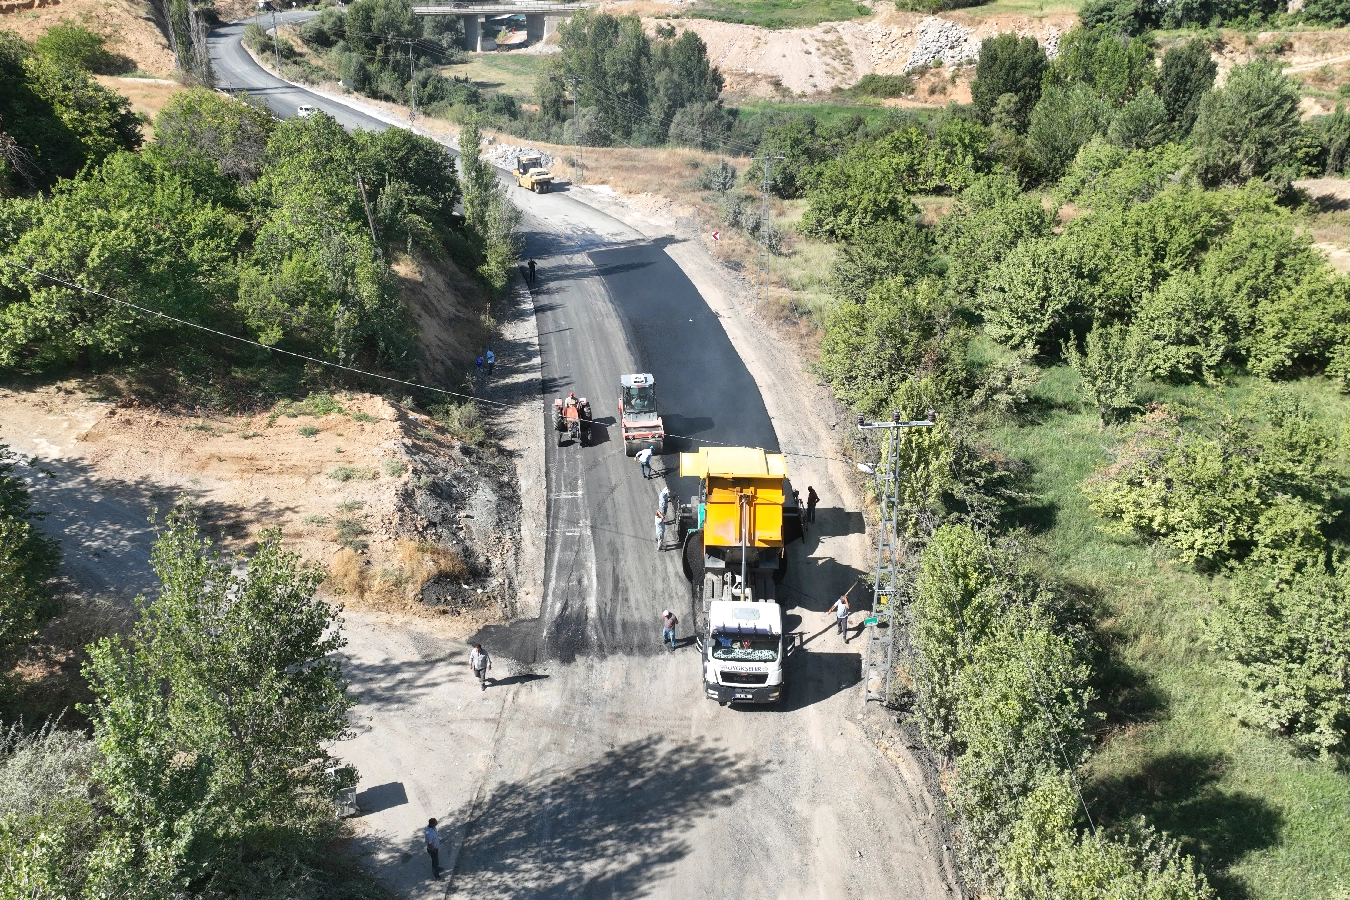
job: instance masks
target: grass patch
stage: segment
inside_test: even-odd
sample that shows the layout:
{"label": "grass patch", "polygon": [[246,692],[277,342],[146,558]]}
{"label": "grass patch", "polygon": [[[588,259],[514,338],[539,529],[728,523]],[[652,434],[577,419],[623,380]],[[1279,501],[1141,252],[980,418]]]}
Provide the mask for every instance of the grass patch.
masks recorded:
{"label": "grass patch", "polygon": [[684,17],[699,18],[757,26],[768,29],[808,27],[824,22],[845,21],[868,16],[873,12],[870,8],[852,0],[746,0],[736,3],[704,1],[683,12]]}
{"label": "grass patch", "polygon": [[368,548],[368,542],[361,539],[370,532],[358,518],[341,518],[334,522],[333,539],[345,548],[360,552]]}
{"label": "grass patch", "polygon": [[398,477],[404,474],[408,469],[407,464],[401,460],[388,458],[381,461],[381,468],[385,475],[391,477]]}
{"label": "grass patch", "polygon": [[995,2],[961,8],[961,12],[971,15],[978,16],[1005,14],[1013,14],[1034,17],[1040,17],[1070,13],[1077,13],[1083,5],[1083,0],[995,0]]}
{"label": "grass patch", "polygon": [[316,427],[310,426],[304,426],[298,429],[298,434],[303,437],[313,437],[319,434],[320,430]]}
{"label": "grass patch", "polygon": [[480,445],[486,441],[486,431],[481,412],[477,405],[471,402],[467,402],[459,404],[450,403],[432,406],[429,411],[433,419],[442,426],[456,439],[469,444]]}
{"label": "grass patch", "polygon": [[340,513],[346,514],[350,514],[366,506],[366,501],[360,500],[350,500],[340,503],[337,508]]}
{"label": "grass patch", "polygon": [[[1094,817],[1116,824],[1140,813],[1181,840],[1224,896],[1268,900],[1331,896],[1350,878],[1350,777],[1333,763],[1295,756],[1286,742],[1240,725],[1231,711],[1238,687],[1222,674],[1221,661],[1209,645],[1207,620],[1228,584],[1196,574],[1142,541],[1105,536],[1078,486],[1106,462],[1121,433],[1099,427],[1095,412],[1083,409],[1077,399],[1077,376],[1063,366],[1050,368],[1034,392],[1036,423],[995,429],[985,435],[996,448],[1027,462],[1030,502],[1010,513],[1008,523],[1038,533],[1055,575],[1080,589],[1100,607],[1103,630],[1112,660],[1103,690],[1110,717],[1101,748],[1092,761],[1085,786]],[[1185,404],[1207,420],[1259,400],[1263,382],[1242,378],[1221,389],[1153,386],[1150,399]],[[1287,386],[1313,403],[1333,433],[1350,421],[1350,400],[1319,378]]]}
{"label": "grass patch", "polygon": [[349,417],[354,421],[364,423],[374,423],[380,421],[380,419],[364,412],[357,411],[348,413]]}
{"label": "grass patch", "polygon": [[536,102],[535,87],[537,76],[546,57],[542,56],[511,53],[484,54],[470,54],[466,62],[445,66],[440,70],[448,77],[468,77],[478,88],[512,95],[525,102]]}
{"label": "grass patch", "polygon": [[329,478],[342,482],[357,480],[373,480],[378,478],[378,472],[370,468],[347,465],[340,465],[331,470],[328,474]]}
{"label": "grass patch", "polygon": [[327,525],[330,519],[326,516],[314,514],[310,514],[302,517],[302,523],[307,526],[312,527],[319,527]]}
{"label": "grass patch", "polygon": [[860,98],[877,98],[881,99],[903,97],[913,94],[915,88],[914,81],[906,75],[884,75],[870,72],[853,85],[838,92],[844,96]]}

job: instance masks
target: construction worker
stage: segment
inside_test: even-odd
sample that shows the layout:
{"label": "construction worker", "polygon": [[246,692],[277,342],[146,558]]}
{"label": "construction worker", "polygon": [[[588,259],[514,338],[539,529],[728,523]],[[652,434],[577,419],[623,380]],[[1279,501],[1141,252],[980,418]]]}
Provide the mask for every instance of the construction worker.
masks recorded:
{"label": "construction worker", "polygon": [[808,486],[807,501],[807,512],[806,521],[814,523],[815,519],[815,510],[820,498],[815,491],[813,486]]}
{"label": "construction worker", "polygon": [[536,261],[531,258],[528,262],[528,271],[529,273],[528,280],[532,285],[535,281],[536,269]]}
{"label": "construction worker", "polygon": [[848,620],[851,610],[848,597],[853,588],[851,586],[849,591],[842,595],[830,609],[835,614],[838,628],[838,633],[843,637],[846,645],[849,641],[847,630]]}
{"label": "construction worker", "polygon": [[492,375],[496,360],[494,352],[490,349],[487,349],[485,356],[486,369],[488,376]]}
{"label": "construction worker", "polygon": [[480,643],[476,645],[470,656],[470,663],[473,670],[480,683],[480,689],[485,691],[487,673],[492,667],[492,662],[488,653]]}
{"label": "construction worker", "polygon": [[655,539],[658,552],[662,550],[665,524],[664,506],[656,510],[655,517]]}
{"label": "construction worker", "polygon": [[647,448],[642,450],[637,453],[636,458],[640,466],[644,479],[650,479],[653,475],[651,465],[651,460],[654,453],[654,443]]}
{"label": "construction worker", "polygon": [[672,651],[676,649],[676,642],[675,629],[679,622],[678,618],[669,609],[665,609],[662,615],[663,622],[662,643],[664,644],[668,641]]}

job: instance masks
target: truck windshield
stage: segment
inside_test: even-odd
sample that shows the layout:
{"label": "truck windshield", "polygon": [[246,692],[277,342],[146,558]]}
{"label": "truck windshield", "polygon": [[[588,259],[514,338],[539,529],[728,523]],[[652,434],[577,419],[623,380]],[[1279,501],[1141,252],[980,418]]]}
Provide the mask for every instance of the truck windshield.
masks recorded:
{"label": "truck windshield", "polygon": [[641,387],[627,387],[623,388],[624,396],[624,409],[634,412],[655,412],[657,408],[655,390],[654,386],[643,386]]}
{"label": "truck windshield", "polygon": [[755,662],[775,662],[778,658],[779,639],[775,636],[763,636],[725,635],[714,632],[711,637],[711,654],[714,659],[726,661]]}

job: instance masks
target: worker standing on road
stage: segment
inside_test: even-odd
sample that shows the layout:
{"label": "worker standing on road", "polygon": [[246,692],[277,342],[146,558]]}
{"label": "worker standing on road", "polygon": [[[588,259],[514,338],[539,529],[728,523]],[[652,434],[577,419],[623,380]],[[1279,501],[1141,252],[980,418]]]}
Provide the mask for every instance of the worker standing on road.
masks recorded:
{"label": "worker standing on road", "polygon": [[651,459],[654,451],[654,444],[637,453],[636,458],[639,464],[644,479],[650,479],[652,476]]}
{"label": "worker standing on road", "polygon": [[807,503],[807,521],[814,523],[815,519],[815,510],[819,501],[819,497],[812,486],[808,486]]}
{"label": "worker standing on road", "polygon": [[678,618],[668,609],[663,611],[662,618],[663,622],[662,643],[664,644],[668,641],[672,651],[676,650],[676,644],[675,629],[679,622]]}
{"label": "worker standing on road", "polygon": [[496,360],[494,352],[489,348],[486,352],[485,357],[486,369],[488,376],[492,375]]}
{"label": "worker standing on road", "polygon": [[487,673],[492,667],[492,662],[490,656],[483,648],[481,644],[477,644],[470,655],[471,666],[480,683],[480,689],[485,690]]}
{"label": "worker standing on road", "polygon": [[655,532],[656,550],[661,551],[663,544],[664,533],[666,522],[665,523],[664,507],[657,509],[655,516]]}
{"label": "worker standing on road", "polygon": [[481,356],[476,358],[476,365],[477,375],[481,378],[483,371],[484,364],[484,360]]}
{"label": "worker standing on road", "polygon": [[430,818],[424,832],[427,852],[430,856],[434,880],[440,880],[442,872],[439,860],[440,843],[436,818]]}
{"label": "worker standing on road", "polygon": [[658,501],[658,509],[664,514],[668,506],[671,493],[669,486],[664,486],[660,493]]}
{"label": "worker standing on road", "polygon": [[[838,632],[843,637],[846,645],[849,641],[847,630],[848,619],[851,611],[848,599],[848,593],[841,596],[831,608],[837,618]],[[851,594],[852,587],[849,591]]]}
{"label": "worker standing on road", "polygon": [[528,273],[529,271],[528,280],[531,285],[535,282],[536,272],[536,262],[532,257],[528,262]]}

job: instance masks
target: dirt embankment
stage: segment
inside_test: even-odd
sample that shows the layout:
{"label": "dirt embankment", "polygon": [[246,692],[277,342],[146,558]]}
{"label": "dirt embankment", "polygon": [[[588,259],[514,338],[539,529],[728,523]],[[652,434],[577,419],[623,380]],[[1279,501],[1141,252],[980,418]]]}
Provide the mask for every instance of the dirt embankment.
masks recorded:
{"label": "dirt embankment", "polygon": [[166,40],[155,23],[148,6],[136,0],[7,0],[0,0],[0,28],[14,31],[30,43],[43,34],[53,25],[63,22],[82,24],[105,37],[108,51],[129,61],[130,67],[159,78],[171,78],[174,71],[174,60]]}

